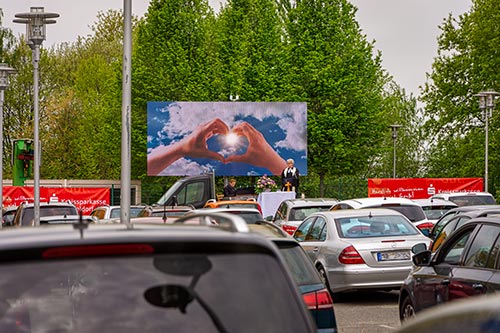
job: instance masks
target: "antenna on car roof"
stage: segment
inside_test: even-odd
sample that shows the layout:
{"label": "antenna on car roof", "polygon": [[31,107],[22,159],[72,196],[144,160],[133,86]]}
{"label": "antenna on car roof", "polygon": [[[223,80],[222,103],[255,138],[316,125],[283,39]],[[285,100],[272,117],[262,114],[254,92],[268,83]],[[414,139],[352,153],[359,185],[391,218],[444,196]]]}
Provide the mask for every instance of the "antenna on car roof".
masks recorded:
{"label": "antenna on car roof", "polygon": [[83,231],[88,228],[88,223],[83,220],[83,209],[80,209],[79,214],[79,218],[78,222],[73,224],[73,228],[79,230],[80,234],[80,238],[83,239]]}

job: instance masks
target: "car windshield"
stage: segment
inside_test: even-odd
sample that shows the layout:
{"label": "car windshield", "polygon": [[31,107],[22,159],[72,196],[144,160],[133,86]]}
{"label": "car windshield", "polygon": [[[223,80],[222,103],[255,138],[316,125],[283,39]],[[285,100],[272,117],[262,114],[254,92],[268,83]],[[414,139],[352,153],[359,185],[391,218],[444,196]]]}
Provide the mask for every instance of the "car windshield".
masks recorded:
{"label": "car windshield", "polygon": [[291,221],[301,221],[305,218],[314,213],[322,211],[326,211],[330,209],[331,206],[308,206],[306,207],[302,207],[292,208],[290,212],[288,220]]}
{"label": "car windshield", "polygon": [[286,262],[289,270],[291,273],[295,281],[299,287],[307,285],[317,284],[321,284],[322,282],[319,276],[315,270],[313,265],[308,261],[310,260],[298,244],[291,244],[291,242],[277,242],[278,247]]}
{"label": "car windshield", "polygon": [[[292,302],[290,296],[294,285],[285,283],[286,277],[274,257],[266,253],[245,252],[241,253],[187,254],[159,254],[152,257],[148,256],[67,260],[48,260],[33,262],[11,263],[0,265],[0,273],[3,278],[0,282],[0,332],[7,332],[228,332],[307,332],[308,328],[300,301]],[[269,297],[274,305],[269,310]]]}
{"label": "car windshield", "polygon": [[335,221],[337,229],[341,238],[359,238],[391,236],[414,235],[419,234],[419,231],[409,222],[404,217],[391,215],[392,216],[356,216],[336,219]]}
{"label": "car windshield", "polygon": [[[76,208],[72,206],[40,206],[40,217],[52,216],[63,215],[78,215]],[[31,222],[34,218],[34,207],[26,207],[23,211],[22,220],[23,218],[22,225],[26,225]]]}

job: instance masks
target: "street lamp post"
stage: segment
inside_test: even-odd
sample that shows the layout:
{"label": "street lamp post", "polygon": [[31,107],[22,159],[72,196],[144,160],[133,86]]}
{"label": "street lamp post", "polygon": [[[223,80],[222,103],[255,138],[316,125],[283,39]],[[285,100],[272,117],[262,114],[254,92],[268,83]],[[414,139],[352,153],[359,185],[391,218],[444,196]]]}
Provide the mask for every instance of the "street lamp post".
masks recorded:
{"label": "street lamp post", "polygon": [[484,185],[484,191],[488,193],[488,147],[489,145],[488,140],[488,136],[489,128],[488,130],[489,117],[491,117],[493,109],[495,105],[495,96],[500,95],[498,92],[489,90],[490,91],[483,91],[475,95],[475,96],[479,97],[479,107],[482,112],[484,118],[485,126],[485,156]]}
{"label": "street lamp post", "polygon": [[397,133],[398,129],[402,127],[402,125],[394,124],[388,126],[390,127],[392,131],[393,147],[393,178],[396,178],[396,147]]}
{"label": "street lamp post", "polygon": [[43,7],[31,7],[29,13],[19,13],[14,16],[20,19],[14,19],[12,22],[26,24],[26,38],[29,45],[32,50],[32,57],[34,72],[33,76],[34,80],[34,155],[34,219],[35,225],[39,225],[40,221],[40,152],[39,129],[39,102],[38,98],[39,92],[38,83],[39,77],[38,68],[40,57],[40,47],[42,43],[46,38],[45,28],[47,24],[52,24],[57,22],[51,18],[57,18],[60,14],[52,13],[45,13]]}
{"label": "street lamp post", "polygon": [[3,204],[3,113],[4,95],[4,91],[8,88],[9,84],[9,75],[15,73],[15,69],[8,67],[8,65],[0,62],[0,229],[3,225],[3,218],[2,214]]}

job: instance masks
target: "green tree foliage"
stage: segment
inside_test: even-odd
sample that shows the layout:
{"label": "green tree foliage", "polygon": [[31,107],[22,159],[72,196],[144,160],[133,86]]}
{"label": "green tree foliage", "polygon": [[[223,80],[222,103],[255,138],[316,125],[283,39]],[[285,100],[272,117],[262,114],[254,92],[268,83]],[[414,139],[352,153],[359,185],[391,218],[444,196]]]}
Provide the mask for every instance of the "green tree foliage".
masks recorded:
{"label": "green tree foliage", "polygon": [[308,102],[308,162],[310,167],[321,179],[325,176],[353,175],[365,170],[370,157],[377,153],[381,139],[380,133],[386,132],[382,102],[382,93],[386,78],[381,68],[379,55],[373,56],[373,45],[367,42],[355,20],[355,8],[346,0],[302,0],[297,2],[296,8],[290,11],[287,30],[289,39],[288,51],[290,99]]}
{"label": "green tree foliage", "polygon": [[241,101],[282,101],[284,96],[281,88],[284,80],[283,27],[282,23],[278,16],[275,2],[271,0],[230,0],[221,11],[217,21],[216,47],[220,66],[219,73],[223,85],[217,100],[227,100],[230,94],[239,95]]}
{"label": "green tree foliage", "polygon": [[[422,99],[426,104],[425,115],[425,128],[426,137],[429,141],[428,174],[436,177],[482,177],[484,170],[484,118],[478,107],[478,98],[474,95],[483,90],[500,90],[500,57],[498,53],[498,44],[500,40],[500,8],[495,0],[474,0],[470,11],[456,18],[449,16],[440,27],[442,32],[438,39],[438,55],[435,59],[429,79],[423,90]],[[500,143],[500,132],[496,130],[500,124],[500,116],[496,110],[491,119],[489,135],[491,157],[489,162],[492,178],[500,178],[500,156],[496,148]]]}

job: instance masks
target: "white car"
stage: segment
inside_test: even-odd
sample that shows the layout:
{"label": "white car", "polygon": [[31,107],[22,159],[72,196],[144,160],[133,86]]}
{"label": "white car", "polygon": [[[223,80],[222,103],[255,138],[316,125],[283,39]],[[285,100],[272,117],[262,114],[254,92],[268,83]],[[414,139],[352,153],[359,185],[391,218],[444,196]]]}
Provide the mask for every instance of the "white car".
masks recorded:
{"label": "white car", "polygon": [[422,207],[417,203],[410,199],[397,197],[370,197],[368,198],[359,198],[340,201],[336,204],[332,206],[331,210],[352,209],[373,208],[377,207],[393,209],[403,214],[419,229],[425,234],[428,234],[435,224],[428,220]]}

